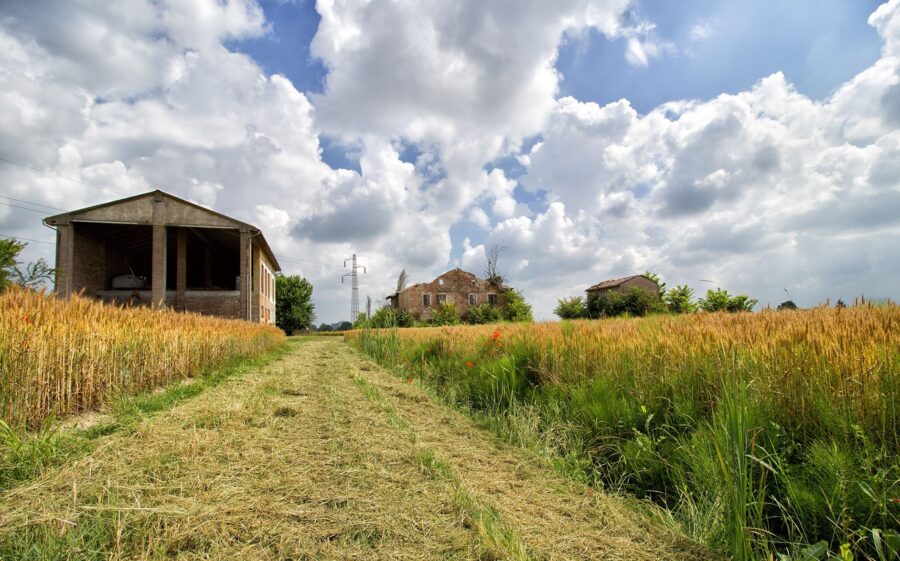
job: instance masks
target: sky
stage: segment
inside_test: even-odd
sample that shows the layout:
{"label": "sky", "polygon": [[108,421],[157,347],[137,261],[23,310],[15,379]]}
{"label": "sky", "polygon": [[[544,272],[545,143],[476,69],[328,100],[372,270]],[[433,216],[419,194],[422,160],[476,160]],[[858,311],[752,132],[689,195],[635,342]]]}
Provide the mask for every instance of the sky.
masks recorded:
{"label": "sky", "polygon": [[534,306],[536,319],[551,320],[556,302],[604,279],[655,271],[671,286],[687,283],[699,296],[715,286],[759,299],[759,307],[791,299],[805,307],[843,298],[900,298],[900,1],[817,1],[479,0],[122,0],[117,2],[0,0],[0,234],[29,241],[23,259],[52,258],[54,233],[41,225],[41,217],[160,188],[261,227],[287,274],[302,274],[313,283],[318,323],[349,319],[350,289],[341,280],[344,259],[355,252],[368,271],[360,280],[360,297],[380,304],[405,268],[412,282],[425,282],[456,266],[481,274],[487,247],[502,246],[501,270]]}

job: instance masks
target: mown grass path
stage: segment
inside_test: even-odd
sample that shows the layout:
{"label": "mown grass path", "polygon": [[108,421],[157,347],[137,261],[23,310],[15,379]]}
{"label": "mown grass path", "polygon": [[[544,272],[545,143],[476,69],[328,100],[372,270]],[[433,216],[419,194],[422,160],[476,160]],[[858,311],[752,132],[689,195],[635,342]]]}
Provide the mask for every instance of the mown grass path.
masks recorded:
{"label": "mown grass path", "polygon": [[265,367],[241,376],[142,422],[132,433],[111,435],[89,455],[0,495],[0,559],[489,559],[701,559],[709,556],[701,549],[651,523],[616,498],[589,491],[563,479],[530,453],[502,444],[461,415],[433,401],[424,390],[395,377],[339,341],[325,338],[297,342],[289,354]]}

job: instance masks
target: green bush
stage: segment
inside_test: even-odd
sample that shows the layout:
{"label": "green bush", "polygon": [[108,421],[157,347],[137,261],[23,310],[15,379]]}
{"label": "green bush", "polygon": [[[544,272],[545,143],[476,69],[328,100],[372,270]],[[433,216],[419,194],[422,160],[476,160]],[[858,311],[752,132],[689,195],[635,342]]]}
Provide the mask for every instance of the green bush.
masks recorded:
{"label": "green bush", "polygon": [[521,292],[513,289],[507,289],[504,293],[506,300],[506,304],[504,310],[504,319],[513,322],[529,322],[533,321],[532,308],[525,300]]}
{"label": "green bush", "polygon": [[456,307],[453,303],[446,302],[438,305],[432,317],[432,323],[439,326],[448,325],[456,325],[460,323],[460,317]]}
{"label": "green bush", "polygon": [[488,303],[483,304],[471,307],[468,311],[467,321],[471,324],[487,324],[499,322],[503,320],[503,315],[501,309]]}
{"label": "green bush", "polygon": [[693,313],[697,311],[698,307],[697,303],[692,301],[693,295],[693,289],[686,285],[680,285],[665,292],[663,299],[668,312],[677,314],[684,313]]}
{"label": "green bush", "polygon": [[588,312],[584,298],[580,296],[558,299],[558,304],[554,311],[554,313],[562,319],[578,319],[588,317]]}
{"label": "green bush", "polygon": [[591,317],[613,317],[625,315],[640,317],[653,313],[660,313],[665,311],[665,307],[656,294],[637,287],[633,287],[625,293],[609,292],[601,296],[589,296],[588,307]]}
{"label": "green bush", "polygon": [[787,300],[778,305],[777,310],[797,310],[798,306],[791,300]]}
{"label": "green bush", "polygon": [[746,295],[739,295],[733,296],[729,294],[727,290],[722,289],[710,290],[707,291],[706,298],[700,300],[699,305],[701,310],[707,312],[727,311],[728,312],[751,312],[758,301]]}

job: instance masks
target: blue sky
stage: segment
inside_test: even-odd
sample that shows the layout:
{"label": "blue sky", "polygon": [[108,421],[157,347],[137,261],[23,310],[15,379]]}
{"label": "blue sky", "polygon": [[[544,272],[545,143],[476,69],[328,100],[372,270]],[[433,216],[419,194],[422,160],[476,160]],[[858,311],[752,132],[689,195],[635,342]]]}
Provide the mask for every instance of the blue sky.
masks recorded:
{"label": "blue sky", "polygon": [[[798,0],[794,1],[682,0],[635,3],[627,16],[632,22],[649,21],[655,26],[650,36],[671,46],[645,66],[635,65],[626,60],[627,38],[610,39],[594,29],[568,38],[560,46],[555,67],[563,77],[559,84],[559,96],[572,96],[583,102],[592,101],[602,105],[624,98],[642,114],[665,102],[686,99],[708,100],[723,93],[739,93],[771,73],[780,72],[802,93],[818,101],[827,97],[840,85],[877,60],[882,42],[876,31],[865,20],[880,2],[872,0]],[[327,72],[325,65],[311,54],[310,45],[321,19],[312,0],[292,2],[265,0],[260,2],[271,29],[264,36],[232,43],[229,47],[250,56],[268,72],[283,74],[302,92],[322,94]],[[359,146],[345,146],[329,135],[320,135],[323,160],[332,167],[359,170]],[[465,237],[478,244],[485,236],[484,230],[467,221],[460,221],[451,228],[452,260],[461,259]],[[502,168],[508,177],[516,178],[525,172],[515,158],[506,157],[490,163],[487,169]],[[539,195],[518,188],[514,196],[537,212],[546,210],[546,201]]]}
{"label": "blue sky", "polygon": [[342,0],[338,2],[303,0],[125,0],[91,3],[62,0],[51,10],[35,10],[25,3],[6,3],[0,28],[0,234],[31,240],[24,259],[53,258],[52,233],[39,224],[44,211],[77,208],[159,188],[260,226],[288,273],[310,278],[320,321],[347,320],[349,292],[340,282],[343,259],[355,252],[369,268],[361,292],[378,302],[391,291],[401,268],[417,283],[457,266],[481,272],[486,248],[500,244],[510,284],[522,290],[540,319],[551,319],[556,301],[607,278],[656,270],[669,285],[688,284],[701,296],[709,286],[702,278],[777,306],[787,289],[801,307],[839,298],[900,297],[900,1],[568,0],[511,2],[506,0]]}
{"label": "blue sky", "polygon": [[[814,99],[824,99],[838,86],[878,59],[882,41],[866,20],[880,2],[869,0],[681,0],[677,1],[643,1],[633,9],[638,17],[655,23],[655,36],[674,45],[677,52],[660,56],[645,67],[630,65],[622,55],[625,40],[610,41],[593,30],[584,41],[570,41],[561,47],[557,67],[564,75],[559,93],[603,104],[623,98],[628,99],[637,110],[643,113],[664,102],[681,99],[708,99],[723,93],[735,93],[749,88],[762,77],[780,71],[803,93]],[[709,34],[706,38],[692,37],[692,29]]]}
{"label": "blue sky", "polygon": [[[827,97],[838,86],[877,60],[883,42],[867,21],[868,16],[881,3],[877,0],[761,0],[750,2],[735,0],[683,0],[673,1],[638,2],[633,8],[634,17],[654,23],[654,36],[675,46],[678,52],[663,54],[646,67],[630,65],[624,55],[626,39],[608,39],[594,29],[561,44],[555,68],[563,74],[559,95],[603,104],[625,98],[642,114],[664,102],[682,99],[708,99],[723,93],[735,93],[748,88],[764,76],[780,71],[803,93],[818,101]],[[248,54],[268,72],[286,75],[299,91],[321,94],[328,69],[310,53],[310,44],[321,20],[312,0],[285,1],[264,0],[260,2],[272,31],[266,35],[229,44],[232,49]],[[335,166],[348,164],[344,151],[330,142],[325,142],[325,159]],[[709,36],[692,40],[691,31],[705,28]]]}

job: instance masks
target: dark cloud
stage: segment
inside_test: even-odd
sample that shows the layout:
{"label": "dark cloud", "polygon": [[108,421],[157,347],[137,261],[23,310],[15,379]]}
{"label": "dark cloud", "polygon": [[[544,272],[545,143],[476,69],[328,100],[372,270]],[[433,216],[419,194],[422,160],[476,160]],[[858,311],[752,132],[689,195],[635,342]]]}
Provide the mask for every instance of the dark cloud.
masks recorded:
{"label": "dark cloud", "polygon": [[369,199],[361,198],[349,201],[334,210],[321,213],[303,219],[292,229],[291,234],[295,237],[320,242],[345,242],[369,240],[383,236],[391,230],[394,220],[394,210],[383,205],[375,204]]}

